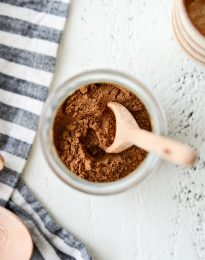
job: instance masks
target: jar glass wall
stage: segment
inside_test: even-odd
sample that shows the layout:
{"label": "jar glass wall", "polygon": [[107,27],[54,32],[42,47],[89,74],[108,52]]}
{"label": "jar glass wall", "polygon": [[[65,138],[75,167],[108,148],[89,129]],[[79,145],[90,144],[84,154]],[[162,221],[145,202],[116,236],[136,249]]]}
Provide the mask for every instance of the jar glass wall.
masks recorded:
{"label": "jar glass wall", "polygon": [[68,185],[80,191],[91,194],[100,195],[105,195],[117,193],[127,189],[132,186],[138,184],[146,177],[156,169],[160,162],[160,158],[152,153],[148,153],[146,157],[137,169],[122,179],[113,182],[103,183],[95,183],[80,178],[69,170],[63,163],[59,157],[55,148],[53,138],[53,125],[55,116],[58,108],[65,100],[68,96],[81,87],[85,85],[99,82],[116,84],[125,88],[126,88],[135,94],[145,105],[151,118],[152,130],[155,134],[162,135],[167,135],[167,127],[165,115],[159,104],[151,92],[141,83],[135,79],[123,73],[109,70],[96,70],[94,71],[89,71],[75,76],[66,81],[61,87],[51,93],[47,100],[43,110],[40,122],[40,134],[42,147],[46,158],[50,166],[57,176],[63,180]]}

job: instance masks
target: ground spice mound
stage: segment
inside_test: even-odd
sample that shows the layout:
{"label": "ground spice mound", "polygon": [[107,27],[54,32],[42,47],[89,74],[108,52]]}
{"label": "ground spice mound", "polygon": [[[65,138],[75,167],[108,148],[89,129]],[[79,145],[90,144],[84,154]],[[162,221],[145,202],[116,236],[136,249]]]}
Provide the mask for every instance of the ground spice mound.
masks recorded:
{"label": "ground spice mound", "polygon": [[192,22],[201,33],[205,36],[205,0],[186,0],[185,3],[186,3],[186,7],[188,11],[188,13],[192,21]]}
{"label": "ground spice mound", "polygon": [[132,93],[126,89],[117,86],[112,84],[104,83],[97,83],[85,86],[78,90],[68,97],[58,110],[54,122],[54,142],[59,156],[66,166],[74,173],[81,178],[94,182],[111,182],[123,178],[139,166],[146,156],[146,152],[134,146],[118,154],[109,154],[105,153],[104,149],[111,145],[114,139],[115,133],[115,118],[113,112],[107,107],[107,103],[111,101],[118,102],[127,107],[134,117],[141,128],[151,131],[151,124],[149,115],[145,107],[139,99]]}

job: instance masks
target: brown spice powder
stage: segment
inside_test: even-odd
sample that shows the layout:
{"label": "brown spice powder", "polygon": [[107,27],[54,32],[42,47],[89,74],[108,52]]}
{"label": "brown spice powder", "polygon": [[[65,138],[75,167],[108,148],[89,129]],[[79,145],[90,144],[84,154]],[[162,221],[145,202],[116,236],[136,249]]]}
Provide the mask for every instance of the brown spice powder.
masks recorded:
{"label": "brown spice powder", "polygon": [[97,83],[85,86],[78,90],[68,97],[58,110],[54,122],[54,142],[59,156],[64,163],[73,173],[82,178],[94,182],[111,182],[123,178],[139,166],[146,156],[147,153],[141,149],[134,146],[118,154],[109,154],[105,153],[104,149],[111,145],[114,139],[115,133],[115,118],[113,112],[107,107],[107,103],[111,101],[118,102],[127,107],[134,117],[141,128],[151,131],[151,124],[149,115],[145,107],[139,99],[132,93],[126,89],[112,84],[104,83]]}
{"label": "brown spice powder", "polygon": [[191,17],[192,22],[199,31],[200,32],[205,36],[205,0],[188,0],[184,2],[186,2],[186,6],[190,19]]}

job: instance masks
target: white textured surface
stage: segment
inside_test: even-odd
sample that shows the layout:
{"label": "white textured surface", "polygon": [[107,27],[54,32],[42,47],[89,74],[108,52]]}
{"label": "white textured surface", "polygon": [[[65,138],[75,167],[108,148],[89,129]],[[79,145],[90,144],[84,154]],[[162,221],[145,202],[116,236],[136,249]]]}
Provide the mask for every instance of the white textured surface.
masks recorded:
{"label": "white textured surface", "polygon": [[87,69],[98,68],[110,68],[117,69],[130,73],[148,85],[157,96],[164,108],[168,119],[169,135],[194,146],[197,150],[200,158],[196,166],[190,170],[180,168],[164,163],[161,168],[141,185],[125,193],[109,197],[96,197],[79,193],[73,190],[58,180],[46,164],[37,138],[31,157],[25,172],[25,180],[39,198],[61,224],[72,232],[86,244],[93,255],[95,259],[104,260],[171,260],[201,260],[205,260],[205,146],[205,133],[204,129],[205,119],[204,113],[205,97],[205,79],[204,68],[189,60],[180,49],[173,38],[171,27],[171,14],[172,0],[75,0],[73,5],[59,53],[58,64],[53,85],[57,86],[70,76]]}

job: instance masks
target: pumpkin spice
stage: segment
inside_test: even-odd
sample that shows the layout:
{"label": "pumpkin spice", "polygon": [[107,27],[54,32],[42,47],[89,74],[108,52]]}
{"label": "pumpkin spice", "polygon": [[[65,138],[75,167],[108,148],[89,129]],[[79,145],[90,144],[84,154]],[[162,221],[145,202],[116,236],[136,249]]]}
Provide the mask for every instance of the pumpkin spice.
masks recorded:
{"label": "pumpkin spice", "polygon": [[201,33],[205,36],[205,0],[187,0],[186,2],[186,6],[190,19],[191,17],[192,22],[194,25],[198,30]]}
{"label": "pumpkin spice", "polygon": [[71,170],[75,174],[81,178],[94,182],[109,182],[118,180],[126,176],[138,167],[146,157],[147,153],[143,150],[134,146],[118,154],[107,154],[104,150],[112,144],[115,136],[115,118],[113,113],[107,106],[107,102],[117,102],[127,107],[134,117],[141,128],[147,130],[151,131],[151,121],[147,110],[139,98],[128,90],[119,86],[113,84],[103,83],[97,83],[84,86],[68,97],[58,110],[54,122],[54,143],[59,156],[67,168]]}

